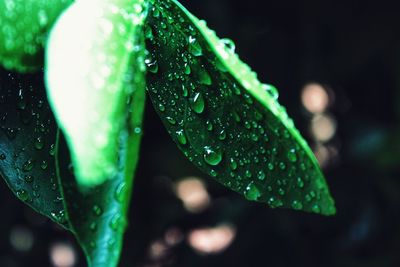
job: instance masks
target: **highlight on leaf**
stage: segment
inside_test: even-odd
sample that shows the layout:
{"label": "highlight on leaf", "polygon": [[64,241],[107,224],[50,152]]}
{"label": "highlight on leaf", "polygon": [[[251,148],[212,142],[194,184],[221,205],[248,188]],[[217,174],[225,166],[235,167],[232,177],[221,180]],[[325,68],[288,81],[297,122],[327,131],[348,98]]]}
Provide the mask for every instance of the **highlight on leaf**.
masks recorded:
{"label": "highlight on leaf", "polygon": [[62,15],[56,23],[50,34],[46,52],[46,77],[48,96],[59,125],[66,137],[72,156],[76,176],[80,185],[87,187],[98,185],[116,174],[118,170],[118,153],[122,131],[127,119],[129,99],[133,92],[141,89],[135,87],[135,82],[141,79],[134,68],[140,68],[143,73],[145,64],[132,56],[134,50],[138,51],[145,48],[135,44],[140,35],[144,15],[143,6],[144,0],[134,1],[116,1],[115,4],[109,1],[78,1],[71,5]]}

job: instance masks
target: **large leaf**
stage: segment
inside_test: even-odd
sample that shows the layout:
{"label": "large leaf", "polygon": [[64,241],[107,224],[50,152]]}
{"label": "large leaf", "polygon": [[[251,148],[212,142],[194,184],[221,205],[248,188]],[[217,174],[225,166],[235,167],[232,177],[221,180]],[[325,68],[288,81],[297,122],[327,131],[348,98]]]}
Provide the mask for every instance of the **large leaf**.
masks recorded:
{"label": "large leaf", "polygon": [[[144,42],[142,24],[146,9],[142,1],[96,1],[79,1],[70,6],[56,23],[50,35],[46,57],[46,76],[48,95],[70,151],[75,175],[68,171],[69,159],[60,157],[58,176],[64,197],[70,225],[85,253],[90,266],[101,267],[112,267],[117,265],[122,246],[123,234],[127,224],[126,220],[133,181],[133,175],[138,159],[142,118],[145,101],[145,87]],[[61,156],[69,153],[65,142],[60,142]]]}
{"label": "large leaf", "polygon": [[71,5],[60,17],[51,32],[46,52],[46,79],[49,99],[60,127],[63,131],[70,149],[76,176],[80,185],[85,186],[98,185],[116,175],[119,170],[118,156],[118,148],[126,126],[127,103],[136,87],[134,85],[145,75],[138,75],[143,69],[144,63],[138,62],[137,51],[144,50],[143,46],[137,42],[137,38],[141,35],[143,18],[143,0],[122,0],[118,1],[78,1]]}
{"label": "large leaf", "polygon": [[50,1],[46,0],[0,0],[0,23],[1,27],[0,34],[0,63],[8,69],[15,69],[19,71],[31,71],[37,69],[43,65],[43,49],[47,36],[48,31],[57,17],[73,0],[54,0]]}
{"label": "large leaf", "polygon": [[261,84],[248,66],[241,62],[234,52],[234,45],[231,40],[217,38],[214,32],[208,29],[204,21],[199,21],[175,0],[152,0],[151,12],[148,17],[146,33],[148,54],[146,61],[148,68],[147,87],[154,105],[168,131],[183,153],[198,167],[221,183],[251,200],[268,203],[270,207],[284,207],[330,215],[335,213],[334,202],[330,195],[325,181],[314,155],[295,127],[282,106],[278,103],[276,89],[271,86]]}
{"label": "large leaf", "polygon": [[45,90],[41,73],[33,75],[24,75],[7,72],[1,68],[0,76],[0,173],[16,196],[37,211],[68,228],[68,224],[65,215],[62,195],[59,189],[54,164],[56,133],[57,128],[51,110],[47,103]]}

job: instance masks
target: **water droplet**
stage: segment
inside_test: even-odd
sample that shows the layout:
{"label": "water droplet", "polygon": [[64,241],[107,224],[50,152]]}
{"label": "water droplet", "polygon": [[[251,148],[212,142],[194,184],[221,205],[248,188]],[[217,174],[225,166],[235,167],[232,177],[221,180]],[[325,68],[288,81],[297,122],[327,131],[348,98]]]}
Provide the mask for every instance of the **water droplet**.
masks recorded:
{"label": "water droplet", "polygon": [[252,182],[250,183],[249,183],[245,190],[244,194],[247,200],[253,201],[258,200],[261,195],[260,191],[259,190],[256,185]]}
{"label": "water droplet", "polygon": [[283,206],[283,204],[282,200],[278,199],[274,197],[270,197],[268,200],[268,203],[271,208],[277,208]]}
{"label": "water droplet", "polygon": [[297,180],[297,186],[300,188],[304,188],[304,182],[301,177],[298,177]]}
{"label": "water droplet", "polygon": [[203,112],[205,107],[205,102],[202,93],[198,92],[200,93],[196,93],[194,97],[191,100],[191,107],[193,111],[199,114]]}
{"label": "water droplet", "polygon": [[48,166],[48,164],[46,160],[44,160],[42,161],[40,166],[42,170],[46,170]]}
{"label": "water droplet", "polygon": [[197,57],[202,56],[203,52],[201,47],[200,44],[195,37],[191,36],[189,36],[189,51],[192,55]]}
{"label": "water droplet", "polygon": [[225,38],[220,40],[222,44],[226,47],[231,54],[234,54],[235,52],[235,44],[231,39]]}
{"label": "water droplet", "polygon": [[257,178],[260,180],[264,180],[266,176],[264,172],[263,171],[259,171],[257,175]]}
{"label": "water droplet", "polygon": [[204,147],[205,152],[204,155],[204,159],[207,164],[214,166],[218,165],[222,160],[222,153],[220,149],[217,149],[215,150],[208,146]]}
{"label": "water droplet", "polygon": [[236,161],[232,158],[230,160],[230,167],[233,169],[231,170],[236,170],[238,166]]}
{"label": "water droplet", "polygon": [[279,93],[277,89],[273,86],[268,84],[264,84],[263,87],[268,94],[275,100],[278,100],[279,96]]}
{"label": "water droplet", "polygon": [[286,164],[284,162],[280,162],[279,164],[279,168],[282,170],[285,170],[286,168]]}
{"label": "water droplet", "polygon": [[126,184],[125,182],[121,182],[117,187],[115,191],[115,195],[114,196],[117,201],[121,203],[124,199],[126,194]]}
{"label": "water droplet", "polygon": [[162,112],[166,111],[165,110],[165,107],[161,102],[158,106],[159,110]]}
{"label": "water droplet", "polygon": [[274,164],[270,162],[269,164],[268,162],[268,168],[270,171],[274,170]]}
{"label": "water droplet", "polygon": [[32,183],[34,179],[35,178],[31,175],[25,175],[24,180],[26,181],[24,182],[31,183]]}
{"label": "water droplet", "polygon": [[206,70],[202,68],[203,69],[200,69],[198,74],[199,76],[199,80],[201,84],[206,85],[212,85],[212,80],[210,75]]}
{"label": "water droplet", "polygon": [[95,222],[91,222],[89,226],[89,229],[92,231],[96,231],[97,229],[97,223]]}
{"label": "water droplet", "polygon": [[49,154],[52,156],[54,156],[56,151],[55,146],[55,144],[51,144],[50,147]]}
{"label": "water droplet", "polygon": [[66,220],[65,215],[65,211],[63,210],[61,210],[57,212],[51,212],[51,216],[53,219],[54,220],[59,223],[65,223]]}
{"label": "water droplet", "polygon": [[219,134],[218,135],[219,140],[221,140],[221,141],[226,139],[226,134],[225,130],[221,130]]}
{"label": "water droplet", "polygon": [[93,208],[93,212],[96,216],[100,216],[103,212],[101,208],[97,205],[94,205]]}
{"label": "water droplet", "polygon": [[173,118],[168,116],[167,118],[166,116],[166,119],[171,125],[175,125],[176,124],[176,120]]}
{"label": "water droplet", "polygon": [[183,145],[187,144],[187,139],[184,131],[183,129],[181,130],[176,131],[177,139],[179,143]]}
{"label": "water droplet", "polygon": [[287,154],[287,157],[291,163],[292,161],[293,163],[297,161],[297,157],[295,149],[291,149]]}
{"label": "water droplet", "polygon": [[321,211],[321,209],[319,205],[318,204],[314,204],[312,207],[312,211],[316,213],[320,213]]}
{"label": "water droplet", "polygon": [[44,146],[44,142],[42,137],[37,137],[35,140],[34,144],[36,149],[38,150],[42,150]]}
{"label": "water droplet", "polygon": [[304,209],[303,208],[303,207],[302,203],[296,200],[295,199],[292,203],[292,205],[291,205],[293,209],[298,210]]}
{"label": "water droplet", "polygon": [[114,231],[117,231],[120,225],[121,225],[122,219],[121,215],[119,214],[115,214],[111,219],[109,224],[110,228]]}
{"label": "water droplet", "polygon": [[33,160],[29,159],[31,160],[26,161],[23,165],[22,168],[23,172],[28,172],[32,170],[34,166],[34,164]]}
{"label": "water droplet", "polygon": [[155,74],[158,72],[159,67],[157,61],[150,56],[152,55],[148,55],[145,60],[145,63],[147,67],[147,70],[152,73]]}
{"label": "water droplet", "polygon": [[19,189],[21,190],[17,190],[16,193],[18,198],[25,202],[26,201],[29,199],[29,195],[27,191],[23,189]]}

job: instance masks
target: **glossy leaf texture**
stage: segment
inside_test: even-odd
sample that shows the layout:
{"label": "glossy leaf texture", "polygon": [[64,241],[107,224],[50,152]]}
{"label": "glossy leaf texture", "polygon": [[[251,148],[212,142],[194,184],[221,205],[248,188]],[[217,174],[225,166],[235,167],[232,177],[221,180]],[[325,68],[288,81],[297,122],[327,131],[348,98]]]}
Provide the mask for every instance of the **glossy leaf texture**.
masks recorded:
{"label": "glossy leaf texture", "polygon": [[51,31],[46,51],[46,79],[49,99],[59,125],[63,132],[72,154],[71,158],[74,166],[75,174],[79,184],[83,187],[88,187],[102,184],[106,180],[115,176],[119,170],[118,149],[126,125],[127,103],[136,88],[137,81],[144,78],[138,73],[144,73],[144,63],[137,63],[137,52],[144,49],[143,45],[139,45],[137,38],[141,35],[144,16],[143,0],[128,0],[110,1],[78,1],[71,5],[60,17]]}
{"label": "glossy leaf texture", "polygon": [[208,29],[204,21],[199,21],[175,0],[151,0],[152,6],[149,13],[145,33],[148,52],[146,60],[148,70],[147,88],[153,103],[167,130],[188,159],[205,172],[227,187],[243,195],[249,200],[267,203],[271,208],[282,207],[329,215],[335,214],[334,202],[331,197],[323,175],[312,152],[277,99],[278,93],[274,87],[260,83],[249,67],[240,61],[234,51],[235,47],[231,40],[217,38],[214,32]]}
{"label": "glossy leaf texture", "polygon": [[55,20],[59,15],[73,0],[0,0],[0,63],[6,68],[25,72],[39,69],[43,64],[43,47],[47,38],[47,34]]}
{"label": "glossy leaf texture", "polygon": [[48,95],[65,138],[65,143],[61,138],[59,155],[66,155],[70,150],[73,172],[69,172],[70,160],[60,157],[58,175],[64,197],[70,225],[86,255],[89,266],[102,267],[110,267],[117,266],[122,247],[123,237],[127,223],[127,216],[133,180],[133,174],[138,161],[141,132],[141,125],[145,101],[145,79],[143,21],[146,10],[143,1],[85,1],[75,2],[57,21],[50,35],[46,59],[46,77]]}
{"label": "glossy leaf texture", "polygon": [[55,158],[56,124],[50,108],[47,103],[46,95],[42,79],[40,78],[42,73],[32,75],[11,73],[1,69],[0,76],[0,174],[17,197],[38,212],[50,218],[65,227],[69,228],[65,215],[62,195],[59,189],[55,169]]}
{"label": "glossy leaf texture", "polygon": [[[122,248],[123,241],[123,237],[127,224],[127,216],[133,183],[133,177],[139,157],[139,150],[142,133],[141,127],[145,101],[145,89],[137,90],[132,96],[132,101],[130,105],[132,109],[129,113],[129,123],[125,129],[120,141],[121,143],[118,154],[120,158],[119,163],[119,170],[112,179],[106,180],[103,184],[86,190],[82,193],[69,167],[71,165],[69,159],[64,157],[59,157],[59,178],[61,184],[70,223],[72,229],[85,253],[87,260],[89,266],[98,267],[112,267],[117,266]],[[63,155],[68,154],[68,150],[65,141],[61,139],[58,154]]]}

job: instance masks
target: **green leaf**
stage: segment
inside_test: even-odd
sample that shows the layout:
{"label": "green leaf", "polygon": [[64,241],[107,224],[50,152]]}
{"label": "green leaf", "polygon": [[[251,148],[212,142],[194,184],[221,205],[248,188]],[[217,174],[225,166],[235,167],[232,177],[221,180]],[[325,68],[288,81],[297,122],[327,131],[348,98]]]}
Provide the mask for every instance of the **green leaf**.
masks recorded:
{"label": "green leaf", "polygon": [[295,127],[285,110],[277,101],[277,92],[274,87],[260,83],[249,67],[241,61],[235,53],[233,42],[227,39],[218,39],[213,31],[209,30],[204,21],[199,21],[175,0],[151,0],[152,6],[147,22],[148,26],[145,31],[147,48],[149,52],[146,61],[148,69],[147,88],[153,103],[166,128],[178,146],[193,164],[213,177],[222,184],[243,195],[249,200],[267,203],[271,207],[283,207],[330,215],[335,213],[334,202],[330,195],[324,177],[312,152]]}
{"label": "green leaf", "polygon": [[117,174],[119,170],[118,151],[126,123],[127,103],[135,90],[139,90],[138,85],[142,86],[145,68],[139,51],[144,50],[144,46],[138,41],[142,33],[142,25],[145,13],[142,0],[121,0],[117,1],[78,1],[71,5],[60,17],[51,32],[46,52],[46,79],[49,99],[59,125],[63,131],[72,154],[72,160],[78,182],[83,188],[101,184]]}
{"label": "green leaf", "polygon": [[[118,169],[118,173],[100,185],[89,189],[82,193],[80,190],[75,178],[68,169],[69,163],[68,159],[64,157],[59,157],[60,161],[60,172],[59,177],[65,199],[66,208],[71,227],[85,253],[89,266],[98,267],[112,267],[117,266],[122,248],[123,236],[127,223],[127,214],[129,209],[129,205],[133,182],[133,176],[139,157],[139,150],[142,133],[141,128],[143,114],[145,101],[145,91],[143,86],[141,90],[136,90],[132,97],[132,111],[129,117],[129,123],[126,127],[120,141],[122,145],[119,149],[118,154],[120,158]],[[69,153],[65,143],[61,142],[59,155],[64,155]]]}
{"label": "green leaf", "polygon": [[[110,267],[117,266],[122,246],[123,236],[127,223],[126,217],[128,210],[133,181],[133,175],[138,159],[145,94],[144,40],[142,24],[146,9],[141,1],[116,1],[114,5],[107,1],[92,2],[88,1],[75,2],[60,18],[52,30],[47,49],[46,62],[46,76],[48,96],[60,127],[63,131],[71,156],[75,176],[68,171],[69,160],[60,157],[58,177],[61,185],[70,225],[86,255],[89,266],[102,267]],[[67,146],[61,141],[60,156],[68,153]]]}
{"label": "green leaf", "polygon": [[54,0],[50,1],[46,0],[0,0],[0,23],[1,27],[0,34],[0,62],[5,68],[17,70],[23,72],[36,70],[43,65],[43,49],[47,36],[48,31],[58,16],[73,0]]}
{"label": "green leaf", "polygon": [[1,70],[0,76],[0,174],[17,197],[38,212],[50,218],[65,227],[69,228],[65,215],[62,195],[59,189],[54,164],[56,133],[57,128],[50,108],[47,104],[45,91],[43,82],[39,75],[26,75],[11,73]]}

